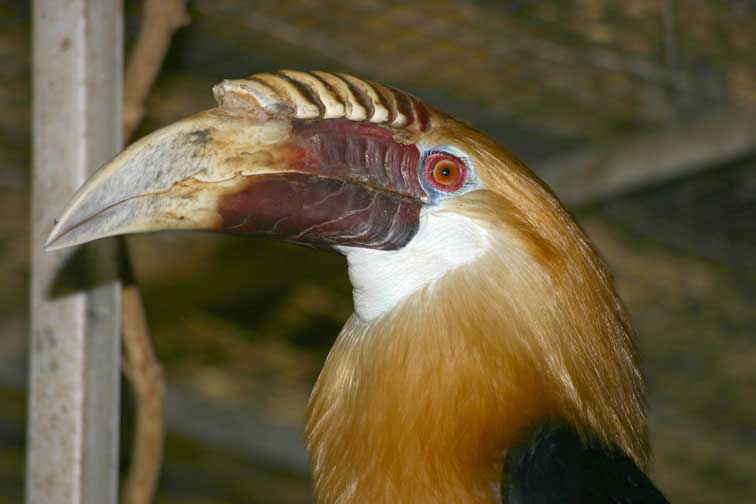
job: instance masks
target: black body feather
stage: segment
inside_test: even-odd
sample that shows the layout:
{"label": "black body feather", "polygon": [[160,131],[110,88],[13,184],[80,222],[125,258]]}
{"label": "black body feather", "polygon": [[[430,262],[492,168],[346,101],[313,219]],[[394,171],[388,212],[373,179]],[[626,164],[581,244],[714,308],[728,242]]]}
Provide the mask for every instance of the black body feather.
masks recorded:
{"label": "black body feather", "polygon": [[549,422],[531,431],[523,441],[510,450],[505,461],[504,485],[502,493],[505,504],[669,504],[667,500],[631,458],[619,449],[608,446],[595,437],[584,442],[575,430],[563,425]]}

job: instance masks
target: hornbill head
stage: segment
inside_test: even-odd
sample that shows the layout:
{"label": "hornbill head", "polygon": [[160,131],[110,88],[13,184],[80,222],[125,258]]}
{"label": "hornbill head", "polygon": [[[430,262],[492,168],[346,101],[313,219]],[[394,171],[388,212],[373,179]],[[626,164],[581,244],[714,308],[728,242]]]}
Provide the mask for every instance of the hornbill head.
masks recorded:
{"label": "hornbill head", "polygon": [[[515,158],[484,135],[400,91],[341,73],[282,71],[222,82],[213,89],[219,106],[170,125],[135,142],[91,178],[72,199],[52,231],[46,248],[57,249],[112,235],[167,229],[188,229],[268,236],[291,242],[333,249],[347,256],[356,310],[333,349],[311,400],[308,436],[318,496],[325,502],[418,502],[432,494],[452,502],[488,502],[501,473],[501,458],[517,437],[538,419],[557,418],[620,449],[641,466],[646,460],[642,383],[634,357],[629,323],[604,267],[584,235],[546,186]],[[439,491],[440,482],[467,492]]]}

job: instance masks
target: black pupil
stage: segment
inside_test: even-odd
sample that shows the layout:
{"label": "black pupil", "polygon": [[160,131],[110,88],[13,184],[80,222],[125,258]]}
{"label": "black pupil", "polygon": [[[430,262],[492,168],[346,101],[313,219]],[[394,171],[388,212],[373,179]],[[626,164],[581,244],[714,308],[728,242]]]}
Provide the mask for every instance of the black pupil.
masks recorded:
{"label": "black pupil", "polygon": [[447,166],[442,167],[441,173],[442,177],[446,178],[450,176],[451,176],[452,172],[451,168],[447,165]]}

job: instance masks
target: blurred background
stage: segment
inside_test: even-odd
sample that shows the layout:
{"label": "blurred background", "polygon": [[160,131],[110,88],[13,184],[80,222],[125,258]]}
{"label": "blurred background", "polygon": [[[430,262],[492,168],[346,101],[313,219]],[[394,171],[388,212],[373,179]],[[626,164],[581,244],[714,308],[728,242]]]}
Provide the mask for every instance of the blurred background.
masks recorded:
{"label": "blurred background", "polygon": [[[221,79],[281,68],[345,71],[402,88],[493,136],[555,185],[608,262],[634,320],[648,391],[654,479],[672,502],[756,502],[756,121],[756,0],[583,0],[557,1],[421,0],[410,2],[383,0],[190,0],[191,24],[176,34],[137,136],[214,104],[210,89]],[[311,503],[306,461],[301,446],[302,418],[309,392],[332,342],[353,307],[345,263],[340,256],[260,240],[208,235],[163,234],[128,238],[157,351],[168,375],[167,448],[157,501],[163,503]],[[0,377],[0,503],[20,503],[23,493],[28,306],[30,145],[30,8],[27,1],[0,0]],[[133,400],[124,384],[122,466],[129,461]],[[127,51],[138,33],[142,3],[125,0]],[[608,163],[619,168],[606,191],[590,192],[608,179],[602,170]],[[684,153],[700,148],[711,154],[705,163],[686,162]],[[746,148],[721,149],[722,141],[742,137]],[[650,158],[671,170],[659,177],[654,163],[637,161]]]}

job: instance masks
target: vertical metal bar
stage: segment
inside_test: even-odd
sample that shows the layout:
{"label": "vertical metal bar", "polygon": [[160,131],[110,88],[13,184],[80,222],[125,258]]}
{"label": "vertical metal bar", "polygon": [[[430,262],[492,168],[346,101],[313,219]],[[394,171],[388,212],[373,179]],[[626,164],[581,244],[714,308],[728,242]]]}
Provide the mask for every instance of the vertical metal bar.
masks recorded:
{"label": "vertical metal bar", "polygon": [[26,503],[115,503],[117,499],[118,431],[120,379],[120,287],[117,278],[116,247],[111,241],[89,247],[50,253],[43,252],[44,240],[61,208],[88,176],[121,148],[122,58],[122,0],[33,0],[33,188],[30,375],[26,494]]}

